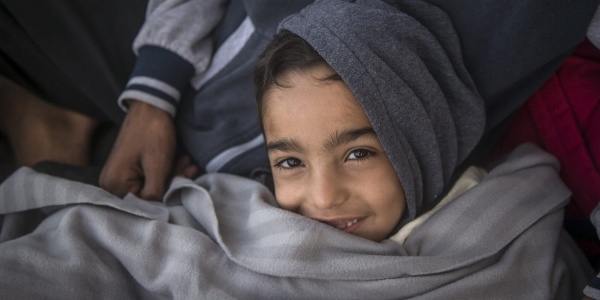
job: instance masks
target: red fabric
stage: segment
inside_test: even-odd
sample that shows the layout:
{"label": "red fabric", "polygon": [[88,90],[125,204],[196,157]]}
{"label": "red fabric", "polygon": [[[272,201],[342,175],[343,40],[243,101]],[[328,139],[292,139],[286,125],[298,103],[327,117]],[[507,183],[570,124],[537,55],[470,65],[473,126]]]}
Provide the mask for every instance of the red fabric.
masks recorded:
{"label": "red fabric", "polygon": [[[496,148],[496,154],[506,153],[522,142],[533,142],[555,155],[561,164],[561,178],[573,192],[572,201],[566,211],[565,221],[588,220],[591,212],[600,201],[600,50],[587,41],[580,45],[538,92],[536,92],[518,112],[505,136]],[[579,240],[575,237],[581,247],[589,258],[600,255],[600,243],[592,243],[588,240]]]}
{"label": "red fabric", "polygon": [[573,192],[573,201],[577,214],[581,217],[587,218],[591,212],[600,201],[600,51],[587,41],[580,45],[538,92],[536,92],[520,110],[497,149],[501,152],[513,148],[520,143],[528,141],[536,143],[557,157],[561,164],[561,177]]}

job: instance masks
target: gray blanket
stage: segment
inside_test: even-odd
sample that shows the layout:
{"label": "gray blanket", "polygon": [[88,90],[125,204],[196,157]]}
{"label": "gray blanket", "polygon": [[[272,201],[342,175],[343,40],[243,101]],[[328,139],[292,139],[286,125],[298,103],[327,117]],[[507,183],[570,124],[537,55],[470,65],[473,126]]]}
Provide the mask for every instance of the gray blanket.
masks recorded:
{"label": "gray blanket", "polygon": [[124,299],[128,298],[225,299],[288,299],[381,299],[400,298],[443,299],[576,299],[593,273],[572,242],[561,229],[563,208],[569,197],[569,190],[558,180],[556,160],[533,146],[524,146],[515,151],[508,160],[491,171],[485,180],[438,211],[412,233],[402,246],[388,240],[378,243],[365,240],[320,223],[272,206],[273,196],[268,190],[254,181],[230,175],[216,174],[204,176],[195,181],[175,179],[163,203],[150,203],[131,196],[119,199],[95,187],[42,174],[23,167],[0,186],[0,212],[3,216],[0,239],[0,299]]}

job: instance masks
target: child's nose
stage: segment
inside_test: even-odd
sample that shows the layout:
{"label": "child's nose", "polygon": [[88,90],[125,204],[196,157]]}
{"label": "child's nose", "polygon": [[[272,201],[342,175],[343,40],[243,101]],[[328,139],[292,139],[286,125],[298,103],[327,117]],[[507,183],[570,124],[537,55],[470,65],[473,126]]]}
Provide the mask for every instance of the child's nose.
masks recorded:
{"label": "child's nose", "polygon": [[348,199],[348,193],[343,183],[343,177],[332,171],[323,171],[313,175],[309,187],[311,191],[310,196],[309,196],[314,207],[320,210],[331,210],[343,204]]}

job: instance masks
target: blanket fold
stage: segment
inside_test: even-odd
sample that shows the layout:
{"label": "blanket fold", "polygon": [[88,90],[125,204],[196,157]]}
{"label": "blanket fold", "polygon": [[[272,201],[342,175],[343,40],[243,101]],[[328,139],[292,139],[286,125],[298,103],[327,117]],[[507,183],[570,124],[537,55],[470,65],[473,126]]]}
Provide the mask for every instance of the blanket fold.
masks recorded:
{"label": "blanket fold", "polygon": [[154,204],[131,197],[121,200],[95,187],[42,174],[26,168],[21,169],[0,186],[0,212],[5,218],[1,230],[3,236],[18,228],[6,225],[6,217],[20,220],[22,227],[28,229],[26,215],[52,207],[54,211],[30,232],[20,231],[20,235],[0,243],[0,289],[6,297],[80,298],[143,297],[154,298],[297,298],[302,299],[347,298],[352,299],[421,297],[429,300],[449,294],[462,299],[479,298],[538,297],[551,298],[557,295],[578,296],[593,273],[572,242],[561,230],[562,210],[570,194],[558,177],[556,160],[531,144],[517,149],[503,164],[491,171],[484,180],[435,213],[409,235],[403,246],[389,240],[379,243],[369,241],[270,205],[273,196],[265,187],[254,181],[231,175],[217,174],[205,175],[195,182],[179,178],[173,182],[163,204]]}

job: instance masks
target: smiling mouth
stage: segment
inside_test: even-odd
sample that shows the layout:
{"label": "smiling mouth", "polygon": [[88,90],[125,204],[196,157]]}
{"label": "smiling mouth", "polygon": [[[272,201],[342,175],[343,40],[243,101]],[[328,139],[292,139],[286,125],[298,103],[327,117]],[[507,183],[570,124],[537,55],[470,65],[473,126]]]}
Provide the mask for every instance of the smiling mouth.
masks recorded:
{"label": "smiling mouth", "polygon": [[355,218],[353,219],[329,220],[317,220],[320,222],[346,232],[351,232],[355,230],[360,225],[360,221],[362,221],[362,218]]}

